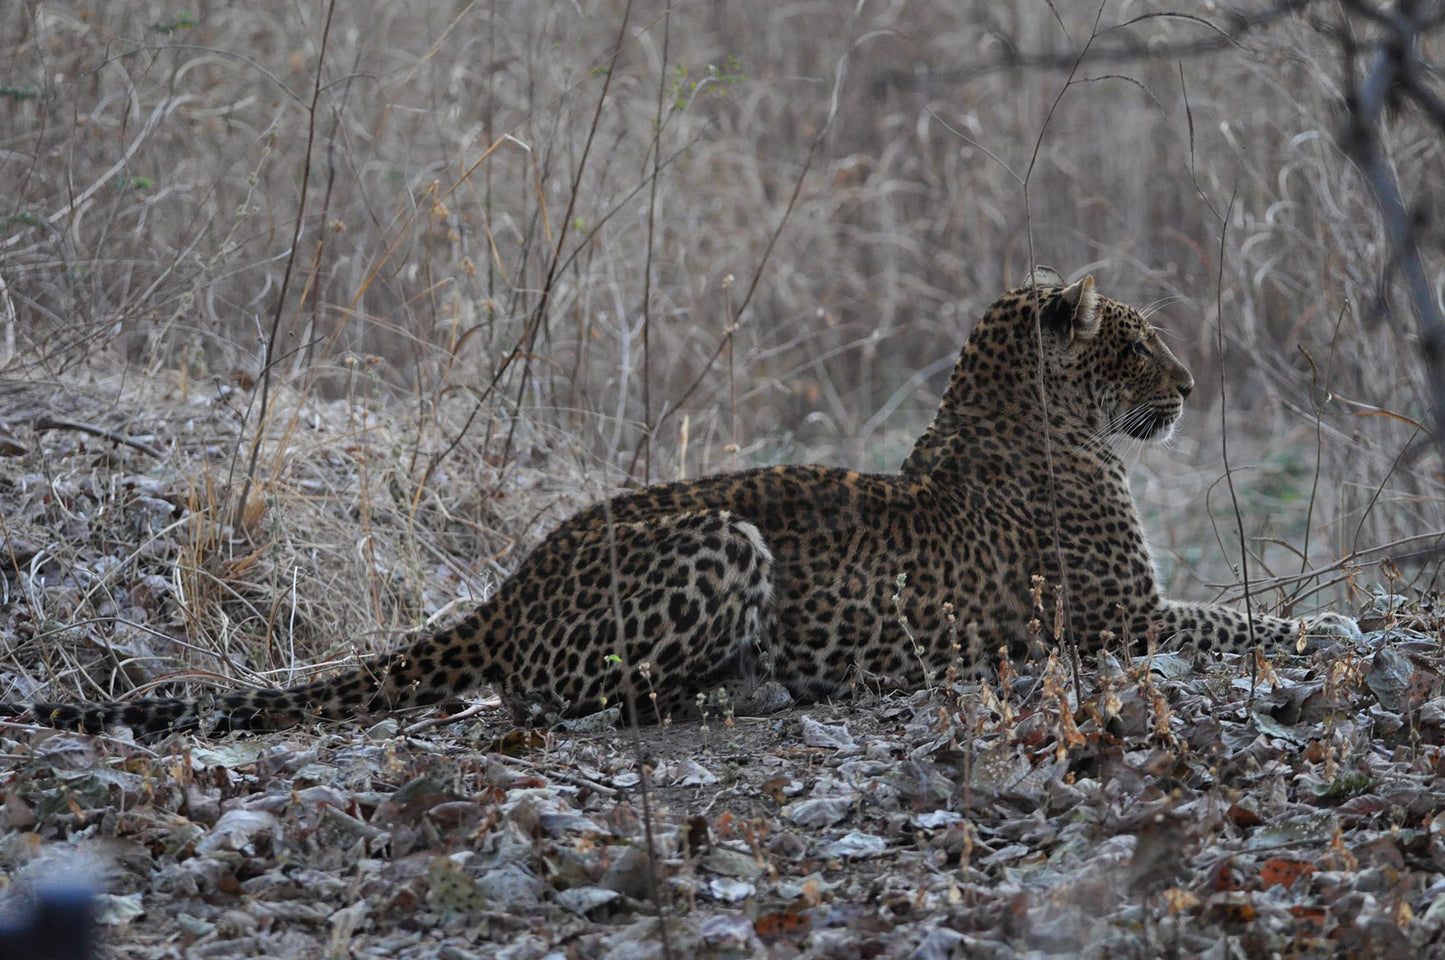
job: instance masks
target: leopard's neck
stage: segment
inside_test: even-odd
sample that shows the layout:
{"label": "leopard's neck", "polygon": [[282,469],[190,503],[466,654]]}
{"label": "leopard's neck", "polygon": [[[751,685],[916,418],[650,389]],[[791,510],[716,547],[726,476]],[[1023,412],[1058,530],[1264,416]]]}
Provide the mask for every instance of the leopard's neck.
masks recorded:
{"label": "leopard's neck", "polygon": [[933,421],[916,442],[899,471],[906,475],[922,475],[941,471],[975,473],[1006,468],[1024,458],[1073,451],[1097,452],[1101,457],[1114,458],[1108,444],[1094,441],[1103,425],[1101,416],[1089,409],[1067,404],[1041,390],[1036,376],[1021,375],[1017,365],[990,356],[988,351],[970,342],[962,352]]}

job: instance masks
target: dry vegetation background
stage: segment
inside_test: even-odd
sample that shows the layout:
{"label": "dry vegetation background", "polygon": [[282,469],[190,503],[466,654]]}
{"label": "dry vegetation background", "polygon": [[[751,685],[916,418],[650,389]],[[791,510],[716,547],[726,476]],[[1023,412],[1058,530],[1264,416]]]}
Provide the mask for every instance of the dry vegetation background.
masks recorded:
{"label": "dry vegetation background", "polygon": [[[188,455],[175,462],[194,512],[188,568],[228,562],[269,544],[249,570],[263,593],[350,600],[308,611],[318,638],[383,637],[437,609],[425,592],[439,560],[476,595],[562,510],[628,483],[789,459],[893,470],[928,417],[971,318],[1036,260],[1097,275],[1107,293],[1154,308],[1202,386],[1177,442],[1144,456],[1135,478],[1172,590],[1199,597],[1236,580],[1239,554],[1221,471],[1226,429],[1255,575],[1284,574],[1441,529],[1437,451],[1415,425],[1425,413],[1411,312],[1396,290],[1372,198],[1337,146],[1343,64],[1329,31],[1344,15],[1318,3],[1287,15],[1264,4],[1204,19],[1155,17],[1155,4],[866,4],[740,3],[656,6],[612,4],[218,5],[185,12],[162,5],[12,4],[3,15],[12,43],[0,106],[6,113],[3,345],[7,383],[56,384],[107,407],[119,425],[141,410],[204,409],[219,420],[204,470]],[[1439,131],[1403,112],[1381,132],[1403,185],[1427,204],[1442,172]],[[1432,587],[1431,539],[1385,551],[1423,554],[1404,574]],[[269,634],[273,623],[216,623],[203,613],[204,628]],[[1085,44],[1096,56],[1065,81]]]}
{"label": "dry vegetation background", "polygon": [[[721,2],[282,3],[0,3],[0,541],[8,558],[1,617],[4,697],[97,698],[173,680],[289,681],[305,668],[388,644],[459,599],[480,598],[562,514],[628,484],[787,460],[893,470],[928,419],[971,320],[1036,261],[1095,276],[1106,294],[1151,308],[1200,384],[1176,440],[1135,456],[1134,485],[1172,593],[1239,596],[1240,538],[1223,474],[1226,442],[1257,597],[1271,603],[1361,602],[1375,583],[1398,595],[1436,589],[1445,515],[1413,313],[1395,281],[1375,201],[1338,144],[1346,82],[1339,29],[1368,43],[1373,26],[1334,3],[1211,5],[1171,18],[1159,3]],[[1378,130],[1393,170],[1419,208],[1423,252],[1440,288],[1441,130],[1400,108]],[[149,452],[71,429],[76,423],[124,434]],[[1439,37],[1425,35],[1420,55],[1433,63]]]}

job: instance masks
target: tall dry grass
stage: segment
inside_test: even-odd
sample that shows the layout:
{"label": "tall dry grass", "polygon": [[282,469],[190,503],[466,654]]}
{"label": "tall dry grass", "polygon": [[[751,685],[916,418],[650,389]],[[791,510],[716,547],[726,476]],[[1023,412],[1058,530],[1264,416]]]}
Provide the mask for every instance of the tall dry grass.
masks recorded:
{"label": "tall dry grass", "polygon": [[[321,653],[340,653],[358,632],[383,638],[510,567],[514,553],[566,509],[628,483],[787,459],[893,470],[928,417],[971,320],[1036,260],[1096,276],[1107,294],[1151,307],[1201,384],[1177,441],[1137,456],[1136,487],[1172,590],[1201,597],[1233,582],[1240,554],[1219,451],[1227,436],[1254,577],[1282,576],[1445,528],[1438,452],[1415,424],[1426,416],[1411,314],[1395,286],[1372,198],[1336,144],[1341,88],[1331,6],[1309,4],[1227,41],[1199,19],[1139,18],[1168,8],[1143,2],[847,4],[750,0],[668,6],[661,3],[206,4],[192,17],[167,4],[13,4],[1,14],[12,54],[1,69],[0,362],[11,381],[77,384],[120,411],[208,398],[228,411],[191,508],[207,531],[181,560],[195,570],[255,557],[243,576],[265,602],[239,614],[253,636],[278,633],[277,598],[326,595],[309,631]],[[1403,112],[1381,133],[1406,191],[1425,201],[1442,174],[1439,131]],[[1440,562],[1428,537],[1362,557],[1399,556],[1404,580],[1431,589]],[[1084,45],[1106,55],[1069,72]],[[170,468],[196,469],[181,449]]]}

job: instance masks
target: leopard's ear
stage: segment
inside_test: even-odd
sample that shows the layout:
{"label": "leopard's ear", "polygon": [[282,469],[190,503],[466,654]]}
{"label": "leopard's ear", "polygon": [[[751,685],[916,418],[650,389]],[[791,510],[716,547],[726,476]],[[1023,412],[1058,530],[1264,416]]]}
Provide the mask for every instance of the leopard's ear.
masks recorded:
{"label": "leopard's ear", "polygon": [[1050,266],[1041,265],[1035,265],[1023,285],[1036,287],[1055,286],[1061,287],[1065,286],[1065,280],[1059,272]]}
{"label": "leopard's ear", "polygon": [[1097,334],[1099,327],[1098,296],[1092,275],[1088,275],[1061,291],[1059,307],[1065,311],[1066,326],[1072,339],[1090,340]]}
{"label": "leopard's ear", "polygon": [[1050,287],[1062,287],[1055,299],[1052,295],[1041,307],[1041,318],[1070,342],[1076,339],[1089,340],[1096,336],[1099,326],[1098,299],[1093,278],[1090,274],[1070,286],[1054,268],[1037,264],[1028,276],[1027,285],[1037,288]]}

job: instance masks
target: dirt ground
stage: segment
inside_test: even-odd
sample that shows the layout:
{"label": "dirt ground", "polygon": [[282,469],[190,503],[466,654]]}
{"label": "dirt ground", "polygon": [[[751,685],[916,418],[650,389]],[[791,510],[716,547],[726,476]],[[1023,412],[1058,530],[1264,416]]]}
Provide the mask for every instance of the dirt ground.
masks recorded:
{"label": "dirt ground", "polygon": [[352,956],[357,957],[739,957],[1290,956],[1409,957],[1435,955],[1445,917],[1434,901],[1445,871],[1445,784],[1439,771],[1445,719],[1436,643],[1413,641],[1275,670],[1254,684],[1238,663],[1194,665],[1164,654],[1154,667],[1086,674],[1082,703],[1066,687],[1064,670],[997,686],[879,697],[732,722],[716,719],[631,731],[541,734],[482,719],[406,733],[393,721],[210,742],[181,737],[151,748],[125,740],[5,728],[4,852],[20,889],[67,871],[98,883],[106,957]]}

